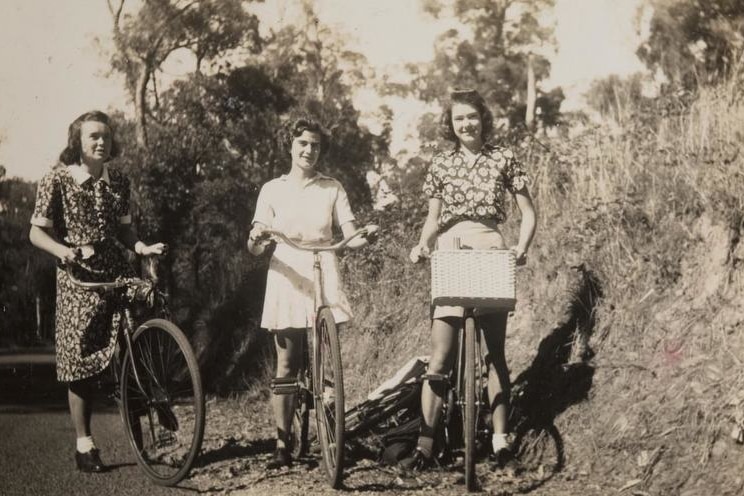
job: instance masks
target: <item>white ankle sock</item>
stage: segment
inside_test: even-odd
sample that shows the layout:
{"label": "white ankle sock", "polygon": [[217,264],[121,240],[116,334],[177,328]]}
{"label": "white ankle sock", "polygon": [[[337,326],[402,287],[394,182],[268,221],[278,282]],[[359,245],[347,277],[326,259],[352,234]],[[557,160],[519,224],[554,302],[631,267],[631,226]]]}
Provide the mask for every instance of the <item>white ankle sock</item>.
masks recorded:
{"label": "white ankle sock", "polygon": [[492,444],[493,452],[496,453],[500,450],[508,448],[509,446],[507,439],[507,434],[501,433],[494,433],[492,436]]}
{"label": "white ankle sock", "polygon": [[92,436],[81,437],[77,438],[76,443],[77,451],[80,453],[86,453],[90,451],[96,447],[94,442]]}

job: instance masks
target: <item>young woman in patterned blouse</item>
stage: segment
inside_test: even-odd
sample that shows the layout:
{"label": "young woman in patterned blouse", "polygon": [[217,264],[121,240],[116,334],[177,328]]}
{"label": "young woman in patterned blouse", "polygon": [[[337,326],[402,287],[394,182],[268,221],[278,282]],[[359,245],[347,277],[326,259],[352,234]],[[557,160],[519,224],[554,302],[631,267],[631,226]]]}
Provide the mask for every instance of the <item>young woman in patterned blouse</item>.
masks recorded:
{"label": "young woman in patterned blouse", "polygon": [[75,261],[81,247],[85,265],[95,271],[95,276],[81,269],[79,277],[104,281],[134,275],[115,239],[140,255],[162,254],[166,247],[161,243],[147,245],[138,240],[131,224],[129,180],[117,170],[108,167],[107,162],[120,153],[108,116],[98,110],[78,116],[69,126],[67,146],[60,155],[60,163],[44,176],[39,184],[34,212],[31,219],[30,242],[58,259],[56,295],[56,365],[58,381],[68,383],[68,399],[71,416],[77,437],[75,458],[78,469],[84,472],[102,472],[105,468],[91,436],[91,403],[96,378],[107,366],[113,357],[121,315],[118,311],[117,294],[87,291],[73,286],[62,264]]}
{"label": "young woman in patterned blouse", "polygon": [[[529,181],[525,172],[510,150],[487,142],[493,130],[493,118],[482,97],[474,90],[454,91],[442,118],[443,135],[455,145],[452,150],[437,153],[433,158],[423,186],[424,193],[429,197],[429,209],[418,244],[411,250],[410,257],[413,262],[427,256],[436,243],[440,247],[451,248],[455,238],[459,238],[462,245],[477,249],[506,248],[499,226],[507,219],[507,197],[513,197],[521,213],[521,225],[518,243],[510,248],[515,252],[518,264],[524,264],[536,227],[536,214],[527,186]],[[507,314],[496,310],[476,309],[477,325],[481,328],[487,350],[489,400],[493,408],[492,458],[502,466],[510,455],[507,437],[507,413],[509,401],[510,380],[504,352]],[[453,366],[463,308],[439,306],[433,309],[431,354],[428,369],[428,374],[447,374]],[[441,385],[427,382],[423,384],[422,399],[423,422],[416,451],[402,463],[407,469],[422,469],[432,464],[434,434],[441,413],[443,389]]]}

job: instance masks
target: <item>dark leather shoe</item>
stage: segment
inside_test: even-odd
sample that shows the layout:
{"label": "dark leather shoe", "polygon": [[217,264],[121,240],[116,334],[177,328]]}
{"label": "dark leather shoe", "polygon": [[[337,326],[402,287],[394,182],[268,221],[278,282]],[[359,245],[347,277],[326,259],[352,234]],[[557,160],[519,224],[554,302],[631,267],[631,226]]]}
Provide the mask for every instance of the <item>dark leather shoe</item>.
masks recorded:
{"label": "dark leather shoe", "polygon": [[165,405],[159,405],[155,407],[155,408],[160,425],[164,428],[172,432],[178,431],[179,427],[178,421],[173,411],[169,406]]}
{"label": "dark leather shoe", "polygon": [[427,456],[417,447],[409,457],[402,459],[399,463],[400,468],[405,471],[414,472],[422,472],[434,467],[436,463],[433,457]]}
{"label": "dark leather shoe", "polygon": [[265,469],[272,470],[278,469],[284,467],[290,467],[292,464],[292,460],[290,452],[288,448],[277,448],[274,453],[272,458],[267,464]]}
{"label": "dark leather shoe", "polygon": [[522,471],[519,463],[511,449],[502,449],[489,455],[489,459],[491,463],[491,470],[499,470],[510,476],[516,476]]}
{"label": "dark leather shoe", "polygon": [[77,467],[81,472],[90,473],[99,473],[103,472],[107,469],[100,458],[99,449],[93,449],[88,452],[82,453],[76,451],[75,458]]}

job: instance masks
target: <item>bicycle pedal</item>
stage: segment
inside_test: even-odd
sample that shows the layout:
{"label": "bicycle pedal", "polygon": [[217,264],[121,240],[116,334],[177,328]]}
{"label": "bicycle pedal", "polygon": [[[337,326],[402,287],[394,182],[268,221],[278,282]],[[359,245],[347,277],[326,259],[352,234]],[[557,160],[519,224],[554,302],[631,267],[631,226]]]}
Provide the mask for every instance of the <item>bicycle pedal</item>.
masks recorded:
{"label": "bicycle pedal", "polygon": [[273,394],[278,395],[297,394],[300,390],[300,385],[296,378],[288,377],[290,378],[275,378],[271,380],[270,386]]}
{"label": "bicycle pedal", "polygon": [[431,383],[442,383],[449,386],[449,380],[447,376],[442,374],[425,374],[422,379]]}

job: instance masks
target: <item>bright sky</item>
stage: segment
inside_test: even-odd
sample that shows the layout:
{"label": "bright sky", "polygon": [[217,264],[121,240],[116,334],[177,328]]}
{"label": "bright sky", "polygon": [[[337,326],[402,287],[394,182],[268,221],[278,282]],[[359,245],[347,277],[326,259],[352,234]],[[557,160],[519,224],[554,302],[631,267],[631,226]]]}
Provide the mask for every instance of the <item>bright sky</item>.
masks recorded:
{"label": "bright sky", "polygon": [[[36,180],[53,164],[65,143],[67,125],[78,115],[90,109],[117,109],[131,112],[121,78],[109,76],[107,50],[111,50],[111,22],[106,2],[85,0],[3,0],[0,4],[0,161],[10,175]],[[569,96],[568,107],[580,106],[580,95],[592,78],[614,73],[623,75],[643,68],[633,54],[637,44],[633,21],[636,6],[643,0],[556,0],[556,36],[561,49],[552,55],[553,75],[544,88],[562,85]],[[421,11],[417,0],[315,0],[321,22],[343,29],[351,48],[365,54],[370,63],[379,69],[409,62],[422,62],[432,57],[433,39],[447,25],[445,21],[436,22]],[[395,111],[400,127],[393,148],[402,147],[406,133],[410,135],[423,106],[394,99],[386,101]],[[264,24],[288,22],[297,3],[292,0],[268,0],[257,10]],[[368,91],[358,94],[360,107],[375,108],[383,101]]]}

